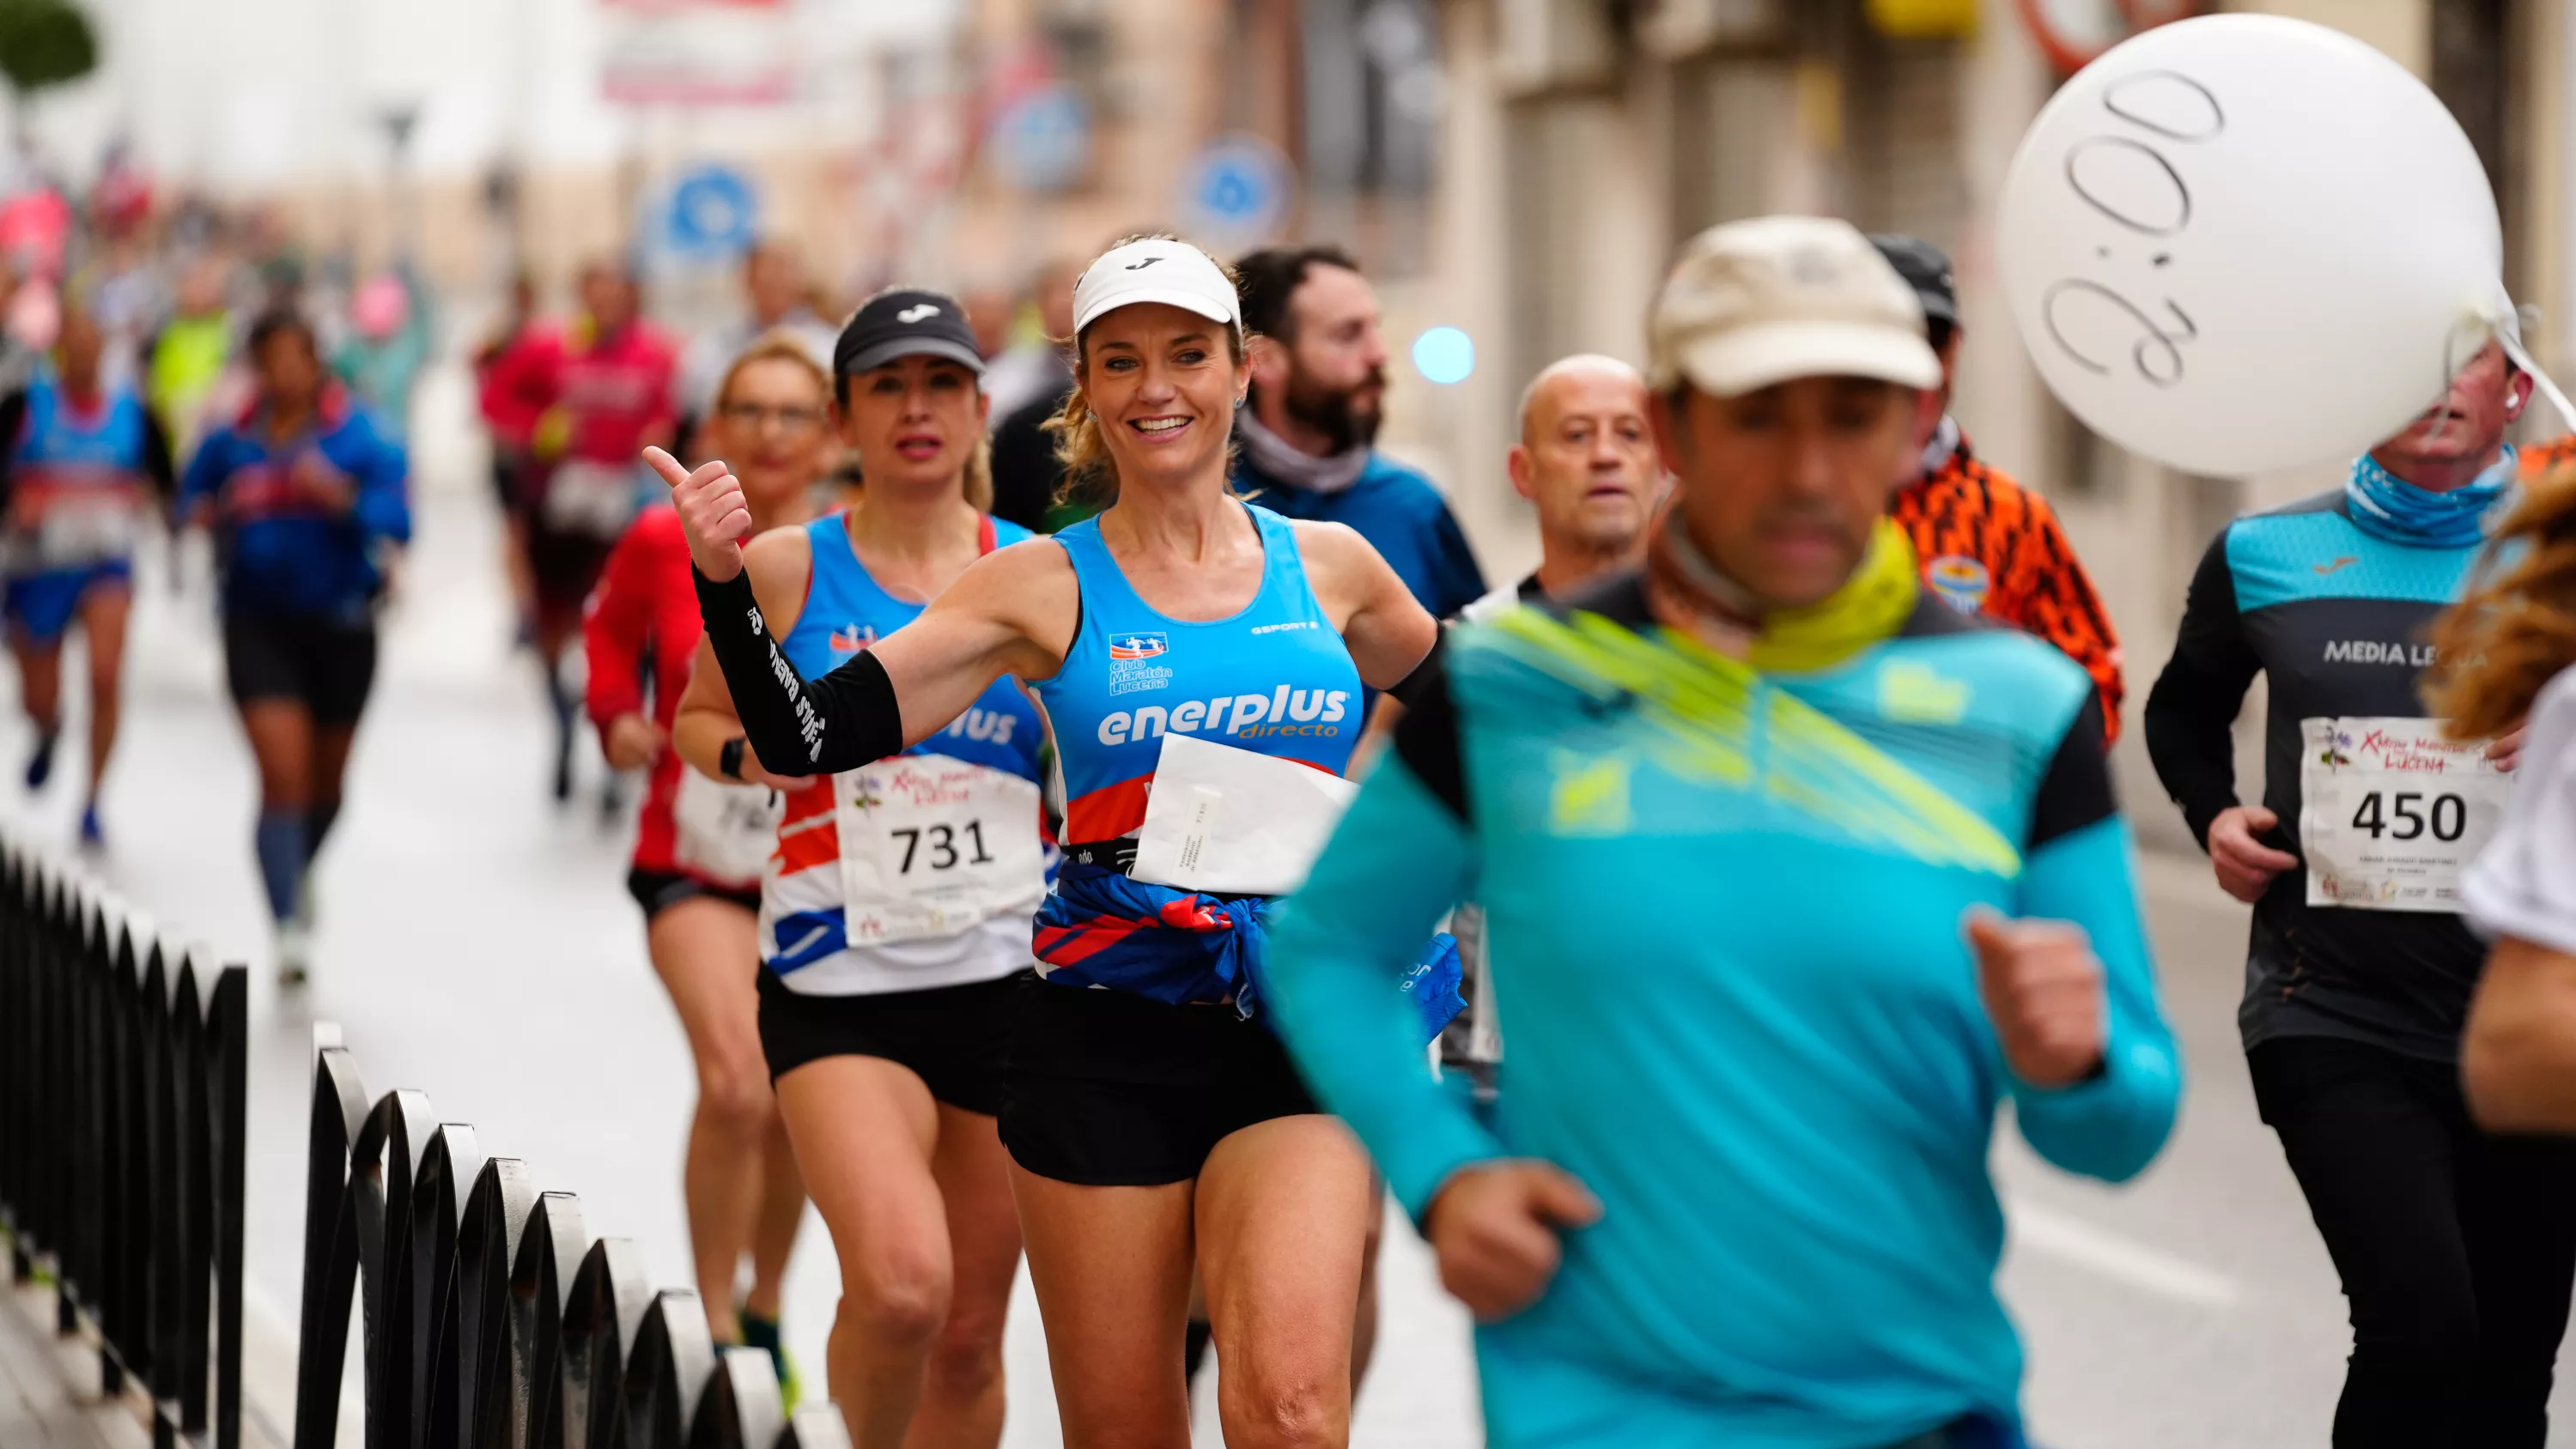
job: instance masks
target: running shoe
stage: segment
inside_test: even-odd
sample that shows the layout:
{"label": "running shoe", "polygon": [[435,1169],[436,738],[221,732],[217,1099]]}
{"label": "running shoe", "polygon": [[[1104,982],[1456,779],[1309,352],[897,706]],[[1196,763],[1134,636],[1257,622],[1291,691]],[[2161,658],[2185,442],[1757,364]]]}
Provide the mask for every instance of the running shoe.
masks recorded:
{"label": "running shoe", "polygon": [[39,734],[38,743],[25,768],[25,783],[28,790],[33,791],[42,789],[50,777],[56,745],[59,737],[58,731]]}
{"label": "running shoe", "polygon": [[278,923],[276,934],[276,955],[279,986],[283,989],[296,992],[308,985],[310,977],[310,932],[301,922],[292,919]]}
{"label": "running shoe", "polygon": [[785,1408],[791,1413],[796,1408],[800,1394],[800,1386],[789,1358],[784,1351],[779,1319],[756,1313],[746,1307],[739,1310],[737,1316],[744,1345],[763,1350],[771,1356]]}
{"label": "running shoe", "polygon": [[102,851],[105,845],[96,803],[91,802],[84,806],[80,822],[80,844],[85,851]]}

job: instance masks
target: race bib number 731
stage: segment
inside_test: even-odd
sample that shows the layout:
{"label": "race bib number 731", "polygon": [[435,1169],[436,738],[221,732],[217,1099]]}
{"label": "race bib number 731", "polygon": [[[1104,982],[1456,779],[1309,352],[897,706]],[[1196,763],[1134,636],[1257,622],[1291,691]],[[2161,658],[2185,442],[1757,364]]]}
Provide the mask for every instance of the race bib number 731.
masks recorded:
{"label": "race bib number 731", "polygon": [[2299,832],[2308,873],[2308,905],[2425,912],[2458,912],[2460,875],[2492,836],[2503,814],[2512,779],[2486,760],[2484,742],[2456,744],[2443,738],[2438,720],[2393,717],[2316,717],[2301,721],[2303,806]]}

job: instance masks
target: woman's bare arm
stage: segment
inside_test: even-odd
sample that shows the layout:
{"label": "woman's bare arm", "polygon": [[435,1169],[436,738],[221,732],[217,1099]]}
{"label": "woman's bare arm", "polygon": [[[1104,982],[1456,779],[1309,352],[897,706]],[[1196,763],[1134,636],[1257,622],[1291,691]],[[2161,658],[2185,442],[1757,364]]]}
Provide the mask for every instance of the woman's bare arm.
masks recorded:
{"label": "woman's bare arm", "polygon": [[2497,943],[2474,998],[2462,1045],[2462,1078],[2474,1117],[2490,1131],[2576,1133],[2576,956],[2518,938],[2506,937]]}
{"label": "woman's bare arm", "polygon": [[1363,682],[1382,691],[1403,680],[1428,654],[1438,636],[1438,626],[1386,561],[1359,535],[1345,525],[1301,521],[1295,524],[1301,554],[1326,613],[1335,618]]}

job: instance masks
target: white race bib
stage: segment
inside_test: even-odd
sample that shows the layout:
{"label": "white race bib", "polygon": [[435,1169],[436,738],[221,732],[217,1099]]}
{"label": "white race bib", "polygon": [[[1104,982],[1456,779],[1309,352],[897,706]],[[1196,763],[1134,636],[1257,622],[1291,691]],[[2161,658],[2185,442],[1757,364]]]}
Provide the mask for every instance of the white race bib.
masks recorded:
{"label": "white race bib", "polygon": [[1232,895],[1281,895],[1299,888],[1357,788],[1351,782],[1301,763],[1168,732],[1164,736],[1131,871],[1135,879],[1182,889]]}
{"label": "white race bib", "polygon": [[541,512],[544,523],[553,531],[614,541],[635,515],[638,496],[636,467],[629,465],[567,460],[557,465],[546,485]]}
{"label": "white race bib", "polygon": [[2438,720],[2395,717],[2320,717],[2301,720],[2303,808],[2299,834],[2308,875],[2307,905],[2430,913],[2460,911],[2460,875],[2493,836],[2503,814],[2512,779],[2485,760],[2485,743],[2454,744],[2443,738]]}
{"label": "white race bib", "polygon": [[757,887],[774,844],[784,805],[781,795],[765,786],[721,782],[684,767],[673,808],[676,831],[675,856],[679,864],[715,883],[745,889]]}
{"label": "white race bib", "polygon": [[1001,771],[937,755],[906,755],[842,773],[834,778],[836,818],[846,909],[846,937],[853,947],[953,934],[998,915],[1033,915],[1045,892],[1045,862],[1039,832],[1041,796],[1038,784]]}
{"label": "white race bib", "polygon": [[141,501],[131,490],[117,487],[53,491],[44,499],[41,510],[13,552],[14,565],[25,572],[74,568],[131,556],[141,535]]}

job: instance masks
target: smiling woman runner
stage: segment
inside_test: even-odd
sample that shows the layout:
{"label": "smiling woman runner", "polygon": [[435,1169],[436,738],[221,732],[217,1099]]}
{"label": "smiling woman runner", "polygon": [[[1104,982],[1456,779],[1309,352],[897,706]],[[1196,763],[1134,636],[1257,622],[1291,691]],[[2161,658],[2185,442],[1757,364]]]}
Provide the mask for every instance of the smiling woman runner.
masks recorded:
{"label": "smiling woman runner", "polygon": [[[675,728],[677,748],[703,776],[771,785],[786,797],[760,888],[758,1040],[812,1195],[834,1237],[844,1288],[829,1347],[829,1384],[858,1446],[997,1443],[1004,1409],[1001,1342],[1020,1240],[995,1122],[1014,999],[1030,968],[1029,921],[1047,881],[1038,778],[1043,727],[1034,704],[1012,680],[994,679],[896,759],[798,779],[762,766],[787,751],[765,739],[750,747],[726,686],[703,647]],[[980,360],[958,304],[940,292],[884,292],[860,307],[835,346],[840,439],[860,455],[869,483],[856,507],[760,537],[744,557],[752,594],[793,667],[821,674],[901,628],[981,557],[1028,534],[979,511],[990,501]]]}
{"label": "smiling woman runner", "polygon": [[[777,1112],[758,1035],[756,915],[763,867],[775,843],[779,795],[765,786],[718,781],[689,770],[668,743],[703,637],[692,590],[686,537],[673,510],[657,506],[642,513],[612,550],[585,614],[586,704],[612,768],[650,770],[627,886],[645,915],[649,954],[683,1024],[700,1088],[687,1139],[684,1188],[698,1286],[714,1338],[766,1349],[790,1382],[777,1322],[781,1283],[806,1200],[792,1150]],[[771,335],[734,357],[715,390],[708,428],[716,449],[735,462],[758,528],[802,524],[813,512],[808,496],[842,450],[828,427],[829,378],[793,336]],[[750,1292],[737,1301],[735,1280],[746,1249],[754,1261]]]}
{"label": "smiling woman runner", "polygon": [[1248,381],[1235,287],[1196,247],[1152,237],[1122,244],[1092,264],[1076,287],[1077,386],[1058,421],[1071,474],[1115,498],[1094,521],[983,558],[912,624],[813,682],[770,642],[734,544],[748,524],[734,483],[714,464],[690,474],[657,457],[692,533],[704,619],[755,746],[774,771],[848,770],[930,737],[1004,674],[1029,681],[1047,707],[1068,795],[1066,865],[1037,922],[1044,985],[1024,992],[1001,1124],[1069,1445],[1182,1446],[1189,1442],[1181,1347],[1193,1262],[1203,1277],[1222,1366],[1220,1410],[1229,1444],[1340,1444],[1348,1438],[1351,1337],[1365,1233],[1378,1208],[1366,1157],[1344,1128],[1319,1112],[1254,1006],[1267,896],[1157,884],[1147,864],[1173,842],[1148,827],[1147,785],[1176,759],[1217,762],[1189,798],[1217,802],[1231,789],[1326,792],[1301,782],[1339,773],[1360,730],[1359,688],[1396,684],[1429,652],[1436,626],[1382,559],[1346,527],[1290,522],[1229,497],[1225,478],[1232,419]]}

